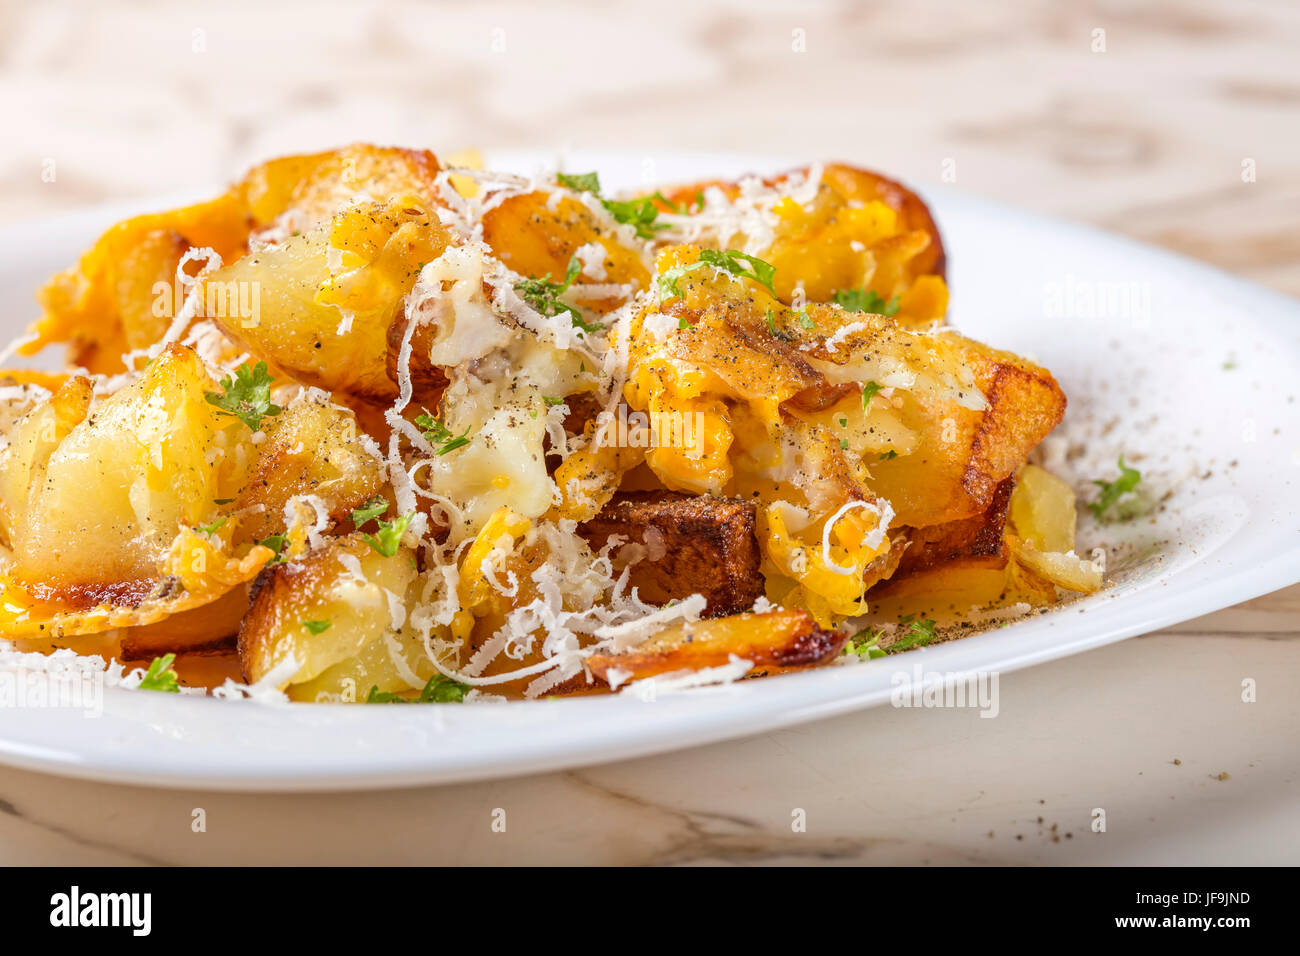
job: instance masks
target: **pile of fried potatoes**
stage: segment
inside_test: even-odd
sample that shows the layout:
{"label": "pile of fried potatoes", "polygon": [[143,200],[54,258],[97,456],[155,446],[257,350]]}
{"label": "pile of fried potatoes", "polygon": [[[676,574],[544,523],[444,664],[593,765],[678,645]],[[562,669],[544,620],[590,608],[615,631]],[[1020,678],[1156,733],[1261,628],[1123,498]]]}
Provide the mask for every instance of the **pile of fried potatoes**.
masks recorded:
{"label": "pile of fried potatoes", "polygon": [[[844,661],[851,621],[870,620],[873,609],[1041,607],[1102,586],[1100,565],[1075,554],[1075,500],[1069,485],[1026,460],[1063,416],[1066,398],[1048,370],[947,328],[944,245],[924,202],[898,183],[850,165],[814,165],[780,175],[606,195],[596,170],[529,178],[482,170],[471,154],[447,166],[429,152],[361,145],[267,162],[213,201],[120,222],[38,294],[42,312],[18,354],[66,345],[67,370],[0,372],[0,636],[28,649],[71,647],[140,662],[168,654],[236,660],[241,679],[304,701],[436,701],[604,692],[652,678],[686,684],[756,676]],[[887,652],[897,628],[872,637]]]}

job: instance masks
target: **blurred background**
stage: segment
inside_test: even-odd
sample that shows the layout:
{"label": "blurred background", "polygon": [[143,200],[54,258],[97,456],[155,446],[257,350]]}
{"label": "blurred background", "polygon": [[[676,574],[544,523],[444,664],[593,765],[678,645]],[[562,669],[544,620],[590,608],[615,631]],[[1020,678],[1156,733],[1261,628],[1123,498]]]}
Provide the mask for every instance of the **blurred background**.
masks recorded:
{"label": "blurred background", "polygon": [[1300,104],[1300,5],[1290,1],[1138,3],[1131,0],[957,2],[609,2],[337,3],[319,0],[229,0],[220,4],[121,0],[75,3],[4,1],[0,6],[0,92],[7,144],[0,159],[0,217],[10,221],[96,202],[216,187],[267,157],[363,140],[449,152],[471,146],[619,147],[637,150],[729,150],[840,159],[881,168],[920,187],[946,178],[965,190],[1093,223],[1173,248],[1292,293],[1300,293],[1300,136],[1296,135]]}
{"label": "blurred background", "polygon": [[[1296,296],[1300,288],[1300,3],[1097,0],[1021,2],[562,2],[335,3],[312,0],[0,2],[0,222],[14,222],[105,202],[215,190],[264,158],[364,140],[451,152],[473,147],[623,148],[646,155],[691,149],[838,159],[878,168],[921,189],[939,184],[1117,231],[1196,257]],[[79,783],[0,768],[0,863],[826,862],[1075,863],[1296,862],[1296,736],[1291,728],[1222,720],[1223,708],[1188,707],[1163,715],[1156,701],[1213,700],[1229,659],[1293,687],[1300,627],[1300,586],[1168,630],[1006,677],[1019,705],[999,721],[979,721],[972,711],[880,709],[682,753],[512,781],[378,794],[244,797]],[[1123,828],[1106,845],[1085,839],[1089,811],[1102,794],[1125,808]],[[493,837],[480,821],[492,806],[519,807],[519,835]],[[818,836],[790,836],[790,805],[808,808]],[[211,834],[190,832],[193,807],[211,811]],[[1284,694],[1269,713],[1295,715]]]}

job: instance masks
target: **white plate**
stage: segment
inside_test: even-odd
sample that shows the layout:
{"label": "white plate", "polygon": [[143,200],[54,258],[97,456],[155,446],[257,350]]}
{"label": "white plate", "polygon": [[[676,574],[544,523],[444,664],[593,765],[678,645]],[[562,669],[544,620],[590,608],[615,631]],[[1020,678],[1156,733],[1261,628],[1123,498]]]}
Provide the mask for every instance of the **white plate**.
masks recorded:
{"label": "white plate", "polygon": [[[1084,651],[1231,605],[1300,580],[1300,403],[1300,304],[1201,265],[1128,240],[946,191],[926,191],[949,247],[953,324],[973,337],[1032,356],[1056,372],[1072,408],[1060,432],[1087,447],[1073,480],[1084,489],[1090,477],[1112,477],[1118,451],[1140,461],[1145,484],[1169,495],[1159,519],[1103,529],[1099,538],[1124,565],[1107,591],[1047,614],[961,640],[878,661],[689,692],[652,702],[616,697],[473,706],[370,707],[313,705],[273,706],[110,690],[96,719],[75,710],[0,709],[0,762],[63,774],[141,784],[252,790],[360,789],[506,776],[668,751],[807,721],[888,701],[899,673],[1005,671]],[[0,230],[0,297],[7,334],[17,333],[32,314],[31,294],[49,273],[70,263],[98,232],[136,205]],[[588,153],[569,156],[566,169],[599,169],[607,189],[782,168],[778,161],[680,155],[657,157]],[[493,165],[528,173],[553,159],[539,154],[497,153]],[[1089,309],[1088,294],[1100,294],[1105,307]]]}

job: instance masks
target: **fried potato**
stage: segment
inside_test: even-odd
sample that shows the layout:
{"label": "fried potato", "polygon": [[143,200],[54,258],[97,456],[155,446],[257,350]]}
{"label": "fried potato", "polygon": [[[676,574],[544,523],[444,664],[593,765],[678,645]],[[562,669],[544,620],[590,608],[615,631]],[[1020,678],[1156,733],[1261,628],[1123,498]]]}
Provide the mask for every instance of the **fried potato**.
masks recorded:
{"label": "fried potato", "polygon": [[183,654],[225,654],[233,652],[242,619],[249,607],[249,587],[245,585],[232,589],[210,604],[171,615],[155,623],[127,628],[121,632],[119,658],[124,661],[149,660],[168,653]]}
{"label": "fried potato", "polygon": [[741,614],[676,626],[652,637],[633,650],[618,654],[594,654],[587,659],[587,667],[596,678],[608,684],[622,683],[680,671],[689,671],[728,664],[733,655],[754,664],[750,675],[768,674],[825,663],[841,651],[847,638],[845,634],[820,628],[807,612],[793,610],[781,610],[758,614]]}
{"label": "fried potato", "polygon": [[705,616],[718,617],[749,609],[763,592],[754,504],[744,501],[667,493],[621,493],[594,518],[579,527],[579,532],[597,552],[615,534],[643,547],[643,558],[632,564],[628,582],[637,588],[642,600],[658,605],[699,593],[707,599]]}
{"label": "fried potato", "polygon": [[313,396],[303,396],[286,407],[281,414],[264,421],[267,439],[261,446],[251,475],[227,513],[240,515],[235,541],[257,541],[286,529],[285,509],[292,498],[312,495],[328,513],[332,522],[341,521],[356,507],[378,494],[387,482],[380,462],[364,448],[356,417],[348,410]]}
{"label": "fried potato", "polygon": [[974,517],[907,531],[908,546],[902,556],[894,579],[900,579],[908,575],[958,561],[971,568],[986,565],[993,568],[1004,567],[1007,556],[1004,537],[1015,478],[1008,478],[999,485],[987,510]]}
{"label": "fried potato", "polygon": [[[913,192],[897,182],[866,170],[842,164],[827,164],[811,198],[802,204],[791,199],[779,201],[772,210],[777,221],[772,234],[753,252],[776,268],[775,284],[778,297],[786,304],[793,302],[796,286],[810,302],[830,302],[837,292],[870,290],[884,306],[894,299],[899,321],[924,323],[945,318],[948,292],[944,283],[945,253],[939,230],[925,203]],[[667,189],[668,200],[691,211],[698,194],[714,187],[732,201],[742,194],[740,183],[708,182]],[[763,181],[766,186],[785,186],[811,172],[808,166]],[[748,237],[740,234],[717,237],[723,248],[746,248]]]}
{"label": "fried potato", "polygon": [[405,592],[416,577],[412,551],[401,547],[391,558],[378,553],[358,533],[329,541],[323,548],[310,552],[298,562],[276,565],[260,578],[238,639],[239,659],[246,680],[255,682],[292,655],[299,667],[281,687],[306,683],[343,661],[357,656],[369,645],[401,630],[405,620]]}
{"label": "fried potato", "polygon": [[[541,278],[549,275],[553,281],[562,282],[571,259],[580,248],[594,244],[604,253],[597,268],[600,278],[593,278],[584,270],[575,280],[575,286],[598,285],[606,286],[625,285],[633,292],[646,288],[650,276],[637,250],[620,244],[616,232],[601,222],[596,212],[577,199],[566,196],[553,206],[546,192],[532,192],[506,199],[485,213],[482,220],[484,240],[507,266],[526,277]],[[582,304],[603,315],[630,299],[630,293],[602,296],[583,296]]]}
{"label": "fried potato", "polygon": [[266,247],[208,275],[203,282],[204,291],[216,287],[252,293],[255,309],[248,314],[210,316],[227,335],[306,383],[385,403],[397,395],[399,387],[389,371],[389,332],[423,265],[437,257],[451,240],[448,232],[413,198],[402,197],[389,203],[352,205],[318,228]]}
{"label": "fried potato", "polygon": [[334,151],[276,159],[253,169],[244,179],[218,198],[179,209],[127,219],[108,230],[75,266],[54,276],[37,295],[44,314],[32,327],[33,338],[19,352],[31,356],[53,342],[70,344],[69,363],[107,374],[123,371],[122,353],[157,342],[178,311],[176,268],[187,249],[212,248],[228,266],[247,251],[250,234],[279,222],[285,238],[326,222],[341,208],[363,195],[377,202],[412,196],[428,210],[440,202],[434,181],[441,167],[432,153],[357,144]]}
{"label": "fried potato", "polygon": [[[88,416],[89,384],[74,378],[51,400],[56,420],[64,408],[67,417],[49,424],[48,441],[16,437],[0,462],[0,506],[13,552],[13,575],[52,597],[77,595],[77,601],[95,603],[100,594],[148,593],[160,582],[160,564],[181,528],[202,524],[220,496],[222,472],[211,464],[228,442],[215,409],[204,397],[215,386],[192,350],[173,345],[137,380],[98,404]],[[47,413],[37,410],[20,431],[45,430]]]}

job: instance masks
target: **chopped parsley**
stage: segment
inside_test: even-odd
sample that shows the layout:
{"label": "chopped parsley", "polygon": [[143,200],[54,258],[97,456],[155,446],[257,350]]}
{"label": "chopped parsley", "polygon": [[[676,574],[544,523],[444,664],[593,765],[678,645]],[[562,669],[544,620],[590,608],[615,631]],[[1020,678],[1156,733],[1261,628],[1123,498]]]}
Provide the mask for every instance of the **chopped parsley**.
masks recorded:
{"label": "chopped parsley", "polygon": [[868,628],[854,635],[846,644],[844,650],[844,654],[852,654],[861,659],[874,659],[886,656],[886,651],[878,647],[878,642],[883,633],[881,629]]}
{"label": "chopped parsley", "polygon": [[[1116,507],[1125,496],[1134,492],[1141,480],[1140,472],[1126,465],[1122,455],[1117,459],[1121,475],[1113,481],[1095,480],[1093,483],[1102,489],[1096,500],[1087,505],[1097,520],[1104,522],[1112,520],[1127,520],[1136,516],[1137,511],[1131,508]],[[1116,509],[1113,515],[1108,516],[1112,509]]]}
{"label": "chopped parsley", "polygon": [[936,622],[932,619],[914,620],[912,615],[900,620],[900,624],[908,625],[908,631],[886,649],[886,653],[897,653],[928,644],[936,639],[935,626]]}
{"label": "chopped parsley", "polygon": [[418,698],[412,699],[388,692],[379,692],[377,685],[372,686],[365,703],[440,703],[463,702],[465,695],[470,689],[468,685],[458,682],[439,673],[431,677],[419,694]]}
{"label": "chopped parsley", "polygon": [[643,239],[652,239],[657,231],[668,228],[667,224],[656,222],[659,211],[653,199],[658,198],[670,205],[657,192],[654,196],[627,200],[606,199],[600,196],[601,189],[598,173],[591,172],[583,174],[556,174],[559,184],[576,191],[592,193],[618,223],[633,226],[637,237]]}
{"label": "chopped parsley", "polygon": [[598,173],[594,171],[589,173],[579,174],[571,174],[557,173],[557,180],[560,185],[573,190],[581,192],[585,191],[599,194],[601,188]]}
{"label": "chopped parsley", "polygon": [[180,693],[178,674],[171,668],[176,657],[176,653],[168,653],[152,661],[137,689],[155,691],[167,693]]}
{"label": "chopped parsley", "polygon": [[259,545],[266,547],[274,552],[274,556],[267,565],[279,563],[285,560],[284,549],[288,542],[288,537],[284,534],[274,534],[258,542]]}
{"label": "chopped parsley", "polygon": [[863,386],[862,393],[862,406],[865,411],[874,395],[881,391],[883,387],[874,381],[869,381]]}
{"label": "chopped parsley", "polygon": [[837,291],[833,297],[836,304],[851,312],[862,312],[890,316],[896,315],[899,308],[899,301],[897,295],[887,301],[872,290],[865,288],[860,290],[850,289]]}
{"label": "chopped parsley", "polygon": [[402,537],[414,516],[414,511],[405,515],[400,516],[391,522],[378,520],[378,531],[376,535],[364,534],[361,536],[373,550],[385,557],[391,557],[396,554]]}
{"label": "chopped parsley", "polygon": [[553,396],[543,396],[543,400],[546,405],[552,407],[565,404],[565,398]]}
{"label": "chopped parsley", "polygon": [[436,455],[441,456],[470,444],[469,427],[460,435],[456,436],[438,419],[424,409],[422,414],[415,418],[414,423],[422,432],[425,439],[434,447]]}
{"label": "chopped parsley", "polygon": [[773,284],[775,267],[761,259],[733,249],[723,252],[716,250],[704,249],[697,262],[673,268],[658,277],[660,300],[683,296],[677,281],[684,275],[708,265],[738,278],[748,278],[760,284],[775,296]]}
{"label": "chopped parsley", "polygon": [[300,623],[307,631],[314,635],[318,635],[326,630],[330,627],[332,622],[329,620],[302,620]]}
{"label": "chopped parsley", "polygon": [[516,290],[530,307],[545,317],[553,317],[563,312],[568,312],[573,325],[584,332],[595,332],[603,329],[602,325],[588,323],[577,308],[561,301],[560,296],[569,289],[581,271],[581,264],[576,256],[571,256],[567,266],[564,281],[560,283],[552,282],[550,272],[540,279],[531,277],[522,281],[515,286]]}
{"label": "chopped parsley", "polygon": [[352,510],[351,517],[355,528],[358,529],[369,521],[385,514],[388,509],[389,503],[382,495],[376,495],[359,508]]}
{"label": "chopped parsley", "polygon": [[668,228],[669,224],[656,222],[659,211],[652,198],[644,197],[639,199],[625,200],[601,200],[602,204],[615,220],[621,224],[634,226],[636,237],[643,239],[652,239],[657,231]]}
{"label": "chopped parsley", "polygon": [[212,535],[227,522],[228,518],[222,517],[207,525],[200,526],[196,526],[193,530],[209,535]]}
{"label": "chopped parsley", "polygon": [[266,362],[262,361],[251,367],[246,363],[235,370],[233,377],[229,375],[223,377],[220,383],[224,393],[210,392],[205,393],[206,400],[224,413],[238,418],[253,431],[259,431],[261,420],[265,417],[278,415],[282,409],[270,401],[270,385],[274,378],[268,374]]}
{"label": "chopped parsley", "polygon": [[[651,197],[669,208],[672,213],[679,215],[689,215],[693,211],[687,203],[678,204],[668,199],[660,191],[656,190]],[[702,191],[697,191],[693,203],[695,212],[702,211],[705,205],[705,200]]]}
{"label": "chopped parsley", "polygon": [[799,323],[802,329],[807,330],[811,330],[815,328],[815,323],[805,310],[800,310],[797,314],[799,319]]}
{"label": "chopped parsley", "polygon": [[899,456],[895,450],[891,449],[886,452],[881,454],[879,457],[880,460],[885,461],[891,460]]}

